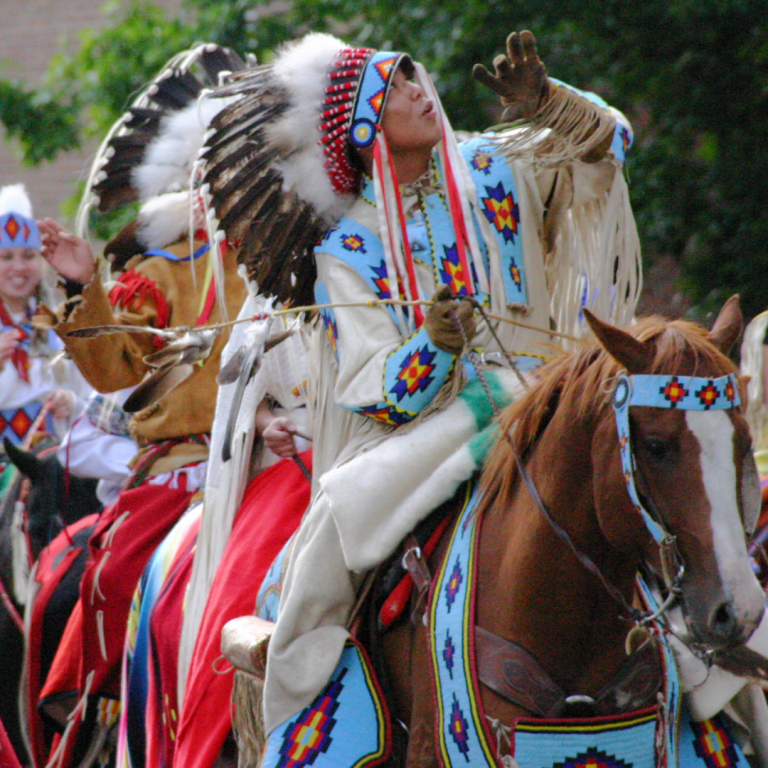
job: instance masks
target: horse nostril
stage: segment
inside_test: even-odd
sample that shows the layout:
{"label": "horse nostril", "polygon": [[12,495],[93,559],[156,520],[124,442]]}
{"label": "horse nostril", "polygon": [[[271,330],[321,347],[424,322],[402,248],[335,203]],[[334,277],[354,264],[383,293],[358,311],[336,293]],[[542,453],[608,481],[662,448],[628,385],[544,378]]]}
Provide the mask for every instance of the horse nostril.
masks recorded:
{"label": "horse nostril", "polygon": [[712,631],[724,641],[729,640],[738,627],[735,611],[730,601],[724,602],[713,611],[711,615],[710,626]]}

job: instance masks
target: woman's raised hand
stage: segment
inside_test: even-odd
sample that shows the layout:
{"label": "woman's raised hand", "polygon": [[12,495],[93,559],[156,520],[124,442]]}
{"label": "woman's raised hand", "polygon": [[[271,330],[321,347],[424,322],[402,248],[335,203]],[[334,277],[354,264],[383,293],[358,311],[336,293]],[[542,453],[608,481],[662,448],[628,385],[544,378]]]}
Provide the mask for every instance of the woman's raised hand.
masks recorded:
{"label": "woman's raised hand", "polygon": [[43,256],[58,274],[77,283],[88,284],[96,273],[96,266],[90,246],[88,242],[68,232],[51,217],[38,222],[41,234],[42,246],[41,251]]}

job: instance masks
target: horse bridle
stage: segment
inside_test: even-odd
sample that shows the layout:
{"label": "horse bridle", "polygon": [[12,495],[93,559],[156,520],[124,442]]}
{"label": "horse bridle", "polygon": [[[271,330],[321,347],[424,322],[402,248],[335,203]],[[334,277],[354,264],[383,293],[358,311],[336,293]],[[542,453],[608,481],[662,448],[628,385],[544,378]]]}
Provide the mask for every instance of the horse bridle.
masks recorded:
{"label": "horse bridle", "polygon": [[659,547],[664,580],[668,591],[668,597],[656,613],[645,619],[646,623],[661,614],[672,604],[679,592],[685,569],[676,544],[676,537],[669,533],[648,492],[642,494],[643,502],[637,486],[635,457],[632,448],[629,410],[632,405],[670,409],[703,411],[732,409],[740,405],[737,380],[733,373],[716,378],[689,376],[640,374],[618,376],[613,393],[613,406],[617,426],[622,469],[630,498],[637,512],[642,516],[645,526]]}
{"label": "horse bridle", "polygon": [[[728,410],[740,406],[737,378],[733,373],[714,378],[691,376],[652,374],[625,374],[617,377],[612,399],[618,433],[622,467],[630,499],[659,547],[662,570],[668,596],[656,612],[643,612],[628,603],[624,596],[604,575],[592,559],[578,549],[568,533],[552,516],[540,495],[533,480],[524,465],[510,434],[505,431],[504,436],[514,457],[518,470],[534,501],[554,532],[571,550],[584,567],[597,578],[612,597],[620,604],[635,623],[644,626],[661,616],[677,599],[685,570],[674,536],[667,531],[662,518],[655,506],[649,493],[644,493],[645,505],[640,500],[635,475],[636,464],[632,450],[629,411],[631,405],[683,410]],[[524,389],[528,389],[527,383],[498,337],[482,305],[470,296],[473,304],[485,321],[493,336]],[[475,366],[476,374],[497,418],[500,411],[480,366]],[[470,342],[462,325],[454,313],[454,322],[463,338],[466,349],[470,349]]]}
{"label": "horse bridle", "polygon": [[[537,506],[555,533],[569,548],[586,569],[596,576],[611,596],[617,601],[636,624],[647,625],[665,612],[678,598],[685,569],[676,544],[676,537],[669,533],[649,494],[644,492],[645,505],[641,501],[636,482],[636,465],[632,448],[629,412],[631,405],[683,410],[728,410],[740,406],[737,381],[734,373],[715,378],[690,376],[639,374],[631,375],[623,374],[617,379],[612,398],[617,427],[622,468],[630,499],[659,547],[663,573],[668,595],[656,612],[642,612],[630,604],[619,590],[607,579],[594,561],[578,549],[568,533],[552,516],[540,495],[509,434],[505,431],[505,437],[512,451],[519,472]],[[482,371],[478,369],[478,377],[488,397],[497,409]]]}

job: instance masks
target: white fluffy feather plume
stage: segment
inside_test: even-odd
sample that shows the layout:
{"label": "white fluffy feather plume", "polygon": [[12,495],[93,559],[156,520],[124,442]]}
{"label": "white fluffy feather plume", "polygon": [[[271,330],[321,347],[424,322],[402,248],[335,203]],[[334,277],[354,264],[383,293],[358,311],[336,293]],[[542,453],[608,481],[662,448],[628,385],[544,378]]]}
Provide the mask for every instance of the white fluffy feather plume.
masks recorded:
{"label": "white fluffy feather plume", "polygon": [[223,99],[212,99],[202,96],[199,100],[190,104],[184,109],[163,118],[159,134],[151,143],[147,149],[143,163],[134,170],[133,179],[142,200],[168,192],[176,192],[188,189],[190,181],[190,176],[210,122],[230,101]]}
{"label": "white fluffy feather plume", "polygon": [[28,218],[33,218],[31,203],[24,184],[12,184],[0,188],[0,216],[12,212]]}
{"label": "white fluffy feather plume", "polygon": [[[332,64],[336,56],[347,45],[329,34],[311,33],[296,43],[283,48],[273,65],[274,75],[287,90],[290,100],[290,108],[266,130],[269,143],[283,150],[298,150],[285,161],[278,164],[284,179],[284,189],[288,192],[292,190],[302,199],[310,203],[320,215],[333,222],[343,215],[354,200],[354,196],[340,196],[334,190],[325,168],[325,161],[317,129],[320,123],[324,97]],[[297,148],[297,137],[301,138]]]}

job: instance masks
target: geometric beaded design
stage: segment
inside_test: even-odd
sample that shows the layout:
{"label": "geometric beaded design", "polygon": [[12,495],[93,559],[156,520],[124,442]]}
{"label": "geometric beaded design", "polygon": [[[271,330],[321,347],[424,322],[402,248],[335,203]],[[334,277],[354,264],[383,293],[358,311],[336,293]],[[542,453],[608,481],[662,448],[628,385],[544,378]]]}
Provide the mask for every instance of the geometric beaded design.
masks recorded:
{"label": "geometric beaded design", "polygon": [[445,257],[441,261],[440,277],[442,282],[450,287],[452,295],[457,296],[464,296],[468,295],[467,282],[461,265],[457,248],[455,244],[448,247],[444,246]]}
{"label": "geometric beaded design", "polygon": [[736,749],[730,734],[724,726],[719,716],[699,722],[690,721],[691,728],[696,738],[693,745],[695,752],[706,764],[707,768],[729,768],[738,764],[739,760]]}
{"label": "geometric beaded design", "polygon": [[468,725],[455,694],[454,693],[453,699],[448,727],[450,733],[460,752],[469,764],[469,730]]}
{"label": "geometric beaded design", "polygon": [[22,442],[42,407],[42,402],[34,401],[21,408],[15,409],[0,410],[0,439],[7,437],[12,443],[17,444]]}
{"label": "geometric beaded design", "polygon": [[631,768],[631,763],[629,766],[623,761],[607,755],[605,751],[602,751],[595,748],[590,748],[584,752],[579,754],[572,758],[568,758],[562,762],[556,763],[552,768]]}
{"label": "geometric beaded design", "polygon": [[290,722],[283,733],[283,742],[279,750],[282,757],[275,768],[301,768],[308,765],[312,765],[319,754],[327,751],[332,741],[330,735],[337,721],[332,717],[338,708],[338,698],[343,688],[342,680],[348,670],[343,669],[338,678],[328,683],[308,708],[302,711],[296,720]]}
{"label": "geometric beaded design", "polygon": [[489,175],[493,162],[493,158],[492,154],[488,152],[477,151],[474,152],[470,161],[471,166],[476,170],[481,172],[486,175]]}
{"label": "geometric beaded design", "polygon": [[392,297],[386,265],[384,261],[382,260],[378,267],[372,266],[371,268],[375,276],[373,282],[377,290],[378,299],[391,299]]}
{"label": "geometric beaded design", "polygon": [[435,368],[433,362],[436,353],[431,351],[427,345],[409,354],[401,361],[396,383],[391,387],[390,392],[396,396],[398,403],[407,395],[412,395],[418,391],[423,392],[433,381],[431,375]]}
{"label": "geometric beaded design", "polygon": [[512,193],[505,190],[504,185],[500,182],[494,187],[484,186],[488,197],[481,200],[484,206],[483,212],[488,220],[503,237],[505,242],[514,242],[518,229],[520,214],[518,205],[514,200]]}
{"label": "geometric beaded design", "polygon": [[96,718],[99,725],[106,727],[110,727],[116,723],[120,714],[120,701],[115,699],[100,697],[97,702],[97,709]]}
{"label": "geometric beaded design", "polygon": [[20,247],[41,248],[41,243],[39,230],[35,221],[15,212],[10,212],[0,215],[0,248]]}
{"label": "geometric beaded design", "polygon": [[442,654],[445,665],[449,673],[450,679],[453,679],[453,670],[455,663],[456,649],[455,644],[450,634],[450,630],[446,628],[446,636],[445,643]]}
{"label": "geometric beaded design", "polygon": [[460,559],[461,558],[457,557],[452,574],[445,587],[445,594],[447,610],[449,612],[455,600],[456,595],[463,582],[463,577]]}
{"label": "geometric beaded design", "polygon": [[[688,392],[676,376],[673,376],[666,385],[662,388],[661,393],[673,409],[688,395]],[[711,387],[711,382],[709,386]]]}
{"label": "geometric beaded design", "polygon": [[5,223],[4,228],[5,232],[12,241],[15,240],[20,230],[19,224],[16,218],[11,213],[8,217]]}

